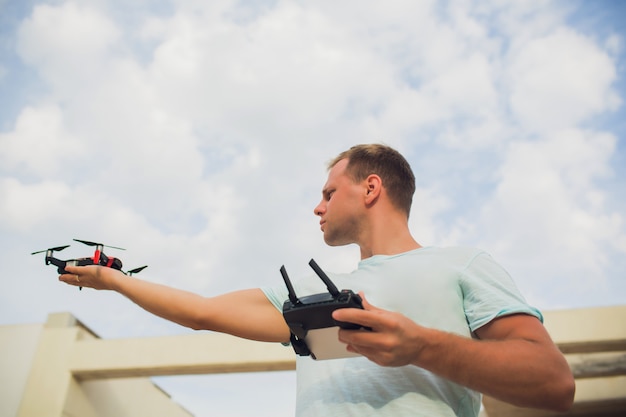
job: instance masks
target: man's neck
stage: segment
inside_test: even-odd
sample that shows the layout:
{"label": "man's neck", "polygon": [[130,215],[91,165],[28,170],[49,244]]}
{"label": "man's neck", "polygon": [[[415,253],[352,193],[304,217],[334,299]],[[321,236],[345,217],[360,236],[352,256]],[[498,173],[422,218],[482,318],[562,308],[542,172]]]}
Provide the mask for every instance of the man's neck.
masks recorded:
{"label": "man's neck", "polygon": [[397,234],[386,232],[384,237],[384,235],[370,239],[370,244],[359,244],[360,249],[361,259],[365,259],[375,255],[393,255],[402,253],[421,248],[421,245],[413,238],[408,230],[406,230]]}

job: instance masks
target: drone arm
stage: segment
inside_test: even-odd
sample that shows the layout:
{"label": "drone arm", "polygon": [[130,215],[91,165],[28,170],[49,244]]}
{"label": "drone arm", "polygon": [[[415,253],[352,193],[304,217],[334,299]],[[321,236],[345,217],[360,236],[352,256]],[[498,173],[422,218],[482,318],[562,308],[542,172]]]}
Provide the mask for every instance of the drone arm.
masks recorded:
{"label": "drone arm", "polygon": [[46,261],[46,265],[52,264],[58,267],[59,268],[63,268],[66,266],[67,262],[68,261],[61,260],[57,258],[55,258],[51,256],[46,256],[45,261]]}

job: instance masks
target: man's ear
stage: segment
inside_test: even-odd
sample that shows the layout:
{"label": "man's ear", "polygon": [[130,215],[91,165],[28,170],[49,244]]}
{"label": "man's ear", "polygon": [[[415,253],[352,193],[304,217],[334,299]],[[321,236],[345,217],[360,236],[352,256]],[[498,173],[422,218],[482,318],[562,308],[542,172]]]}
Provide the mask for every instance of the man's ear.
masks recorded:
{"label": "man's ear", "polygon": [[366,203],[369,204],[373,203],[379,196],[381,192],[382,188],[382,180],[378,175],[374,174],[370,174],[365,181],[366,191],[365,189],[366,194],[365,195]]}

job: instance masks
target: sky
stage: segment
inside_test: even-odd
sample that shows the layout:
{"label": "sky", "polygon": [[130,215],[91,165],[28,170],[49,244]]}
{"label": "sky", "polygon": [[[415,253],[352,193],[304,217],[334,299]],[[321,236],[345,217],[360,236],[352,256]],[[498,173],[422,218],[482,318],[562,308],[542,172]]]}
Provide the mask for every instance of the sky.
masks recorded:
{"label": "sky", "polygon": [[[358,247],[326,248],[313,209],[320,199],[328,160],[356,143],[385,143],[404,153],[416,173],[417,187],[409,226],[422,246],[477,246],[492,254],[512,275],[527,300],[542,311],[626,304],[626,3],[618,0],[578,1],[315,1],[157,1],[87,0],[65,1],[0,0],[0,281],[0,324],[43,323],[49,313],[69,311],[103,338],[158,336],[192,332],[148,314],[118,294],[66,286],[58,282],[55,269],[30,252],[72,243],[59,257],[65,259],[92,255],[91,249],[71,240],[77,238],[125,248],[105,251],[124,260],[125,269],[150,265],[137,277],[210,296],[242,288],[282,285],[279,269],[284,263],[292,277],[309,273],[307,262],[312,257],[328,271],[347,272],[357,267]],[[155,382],[196,416],[288,416],[293,414],[294,372],[155,378]]]}

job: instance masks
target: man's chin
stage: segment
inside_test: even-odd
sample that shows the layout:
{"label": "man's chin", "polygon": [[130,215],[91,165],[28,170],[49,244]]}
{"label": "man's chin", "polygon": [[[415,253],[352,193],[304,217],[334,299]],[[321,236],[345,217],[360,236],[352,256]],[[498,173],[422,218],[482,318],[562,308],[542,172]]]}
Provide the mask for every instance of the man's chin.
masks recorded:
{"label": "man's chin", "polygon": [[355,242],[353,242],[344,240],[336,238],[329,237],[325,235],[324,238],[325,243],[329,246],[333,247],[344,246],[348,245]]}

